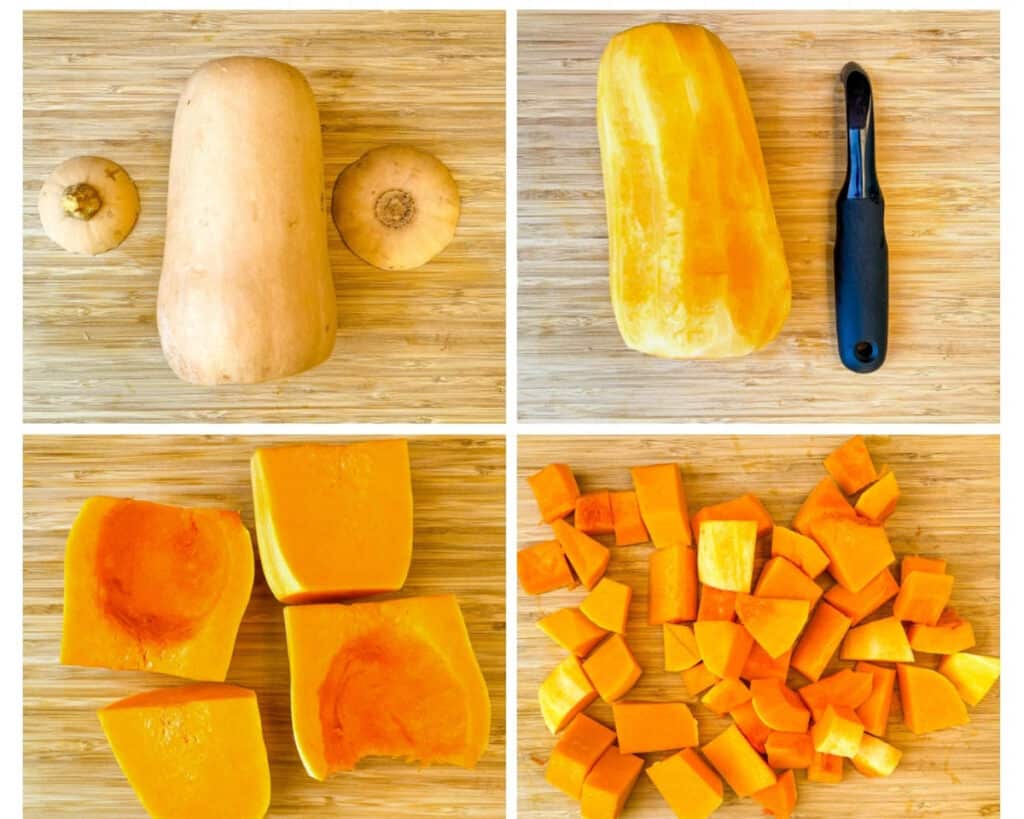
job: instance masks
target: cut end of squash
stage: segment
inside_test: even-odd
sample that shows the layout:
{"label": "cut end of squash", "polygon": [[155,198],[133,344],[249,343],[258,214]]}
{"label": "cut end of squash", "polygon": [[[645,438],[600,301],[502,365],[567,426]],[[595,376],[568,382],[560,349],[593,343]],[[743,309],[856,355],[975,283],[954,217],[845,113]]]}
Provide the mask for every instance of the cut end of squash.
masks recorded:
{"label": "cut end of squash", "polygon": [[336,181],[332,202],[332,214],[339,233],[352,252],[373,266],[386,270],[405,270],[420,267],[438,255],[452,241],[460,214],[459,190],[449,169],[433,155],[409,146],[389,145],[370,150],[343,171]]}

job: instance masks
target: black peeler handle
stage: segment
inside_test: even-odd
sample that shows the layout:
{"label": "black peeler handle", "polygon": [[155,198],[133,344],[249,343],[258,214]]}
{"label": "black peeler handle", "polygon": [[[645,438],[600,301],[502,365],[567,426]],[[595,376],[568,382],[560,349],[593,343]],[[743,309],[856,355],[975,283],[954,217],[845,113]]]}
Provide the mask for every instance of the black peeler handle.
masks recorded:
{"label": "black peeler handle", "polygon": [[845,90],[848,154],[847,176],[837,198],[837,228],[834,252],[834,272],[837,334],[840,359],[849,370],[862,373],[876,371],[885,361],[888,338],[888,251],[884,226],[884,201],[876,174],[874,140],[874,116],[871,86],[866,73],[854,62],[844,67],[841,76]]}

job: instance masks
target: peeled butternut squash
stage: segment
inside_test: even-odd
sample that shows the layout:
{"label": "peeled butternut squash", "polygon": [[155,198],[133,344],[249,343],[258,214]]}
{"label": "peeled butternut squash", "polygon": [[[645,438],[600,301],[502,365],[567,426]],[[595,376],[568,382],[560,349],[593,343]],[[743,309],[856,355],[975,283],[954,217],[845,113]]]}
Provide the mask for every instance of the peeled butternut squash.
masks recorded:
{"label": "peeled butternut squash", "polygon": [[270,773],[255,691],[231,685],[200,684],[144,692],[116,702],[98,711],[99,720],[120,766],[148,813],[155,819],[260,819],[268,810],[270,798]]}
{"label": "peeled butternut squash", "polygon": [[322,781],[332,772],[353,769],[361,757],[390,756],[423,763],[445,763],[473,768],[486,749],[490,730],[490,699],[457,602],[453,594],[344,605],[330,604],[286,607],[284,612],[290,669],[292,725],[298,750],[309,776]]}
{"label": "peeled butternut squash", "polygon": [[336,305],[332,274],[329,267],[320,122],[314,96],[303,74],[291,66],[266,58],[235,57],[207,62],[192,75],[181,94],[175,118],[168,185],[167,222],[163,266],[159,287],[157,317],[162,346],[169,365],[184,381],[206,385],[261,382],[294,374],[319,364],[332,353],[336,332]]}
{"label": "peeled butternut squash", "polygon": [[341,598],[401,589],[412,561],[413,505],[407,441],[403,440],[377,440],[344,445],[307,444],[257,449],[251,463],[254,508],[262,570],[272,591],[279,601],[288,603]]}
{"label": "peeled butternut squash", "polygon": [[782,240],[775,218],[756,127],[740,73],[729,51],[715,35],[700,26],[654,23],[626,30],[612,38],[601,59],[598,81],[597,113],[608,221],[611,297],[620,332],[628,347],[652,355],[671,358],[718,358],[745,355],[766,345],[776,336],[789,313],[792,289]]}
{"label": "peeled butternut squash", "polygon": [[64,580],[64,615],[61,660],[64,664],[154,671],[199,680],[223,681],[229,667],[237,631],[252,590],[254,565],[251,539],[237,512],[208,509],[191,509],[129,499],[94,497],[84,503],[73,525],[66,546]]}

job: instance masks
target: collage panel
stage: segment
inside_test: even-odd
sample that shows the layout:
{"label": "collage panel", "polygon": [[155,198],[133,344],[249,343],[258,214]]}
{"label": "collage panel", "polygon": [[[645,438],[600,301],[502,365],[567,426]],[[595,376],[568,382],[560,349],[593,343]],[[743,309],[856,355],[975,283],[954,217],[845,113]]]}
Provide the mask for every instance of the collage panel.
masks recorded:
{"label": "collage panel", "polygon": [[[786,806],[786,790],[774,780],[795,787],[798,816],[999,815],[1000,695],[994,684],[1000,651],[999,437],[896,435],[848,439],[833,435],[523,436],[518,442],[518,817],[586,816],[599,805],[615,805],[630,817],[677,815],[753,816],[759,807]],[[871,755],[855,754],[818,726],[833,703],[840,714],[869,727]],[[963,664],[988,669],[964,688]],[[818,744],[837,753],[809,757]],[[707,758],[707,787],[696,773]],[[943,591],[920,592],[933,582]],[[847,526],[857,537],[837,536]]]}
{"label": "collage panel", "polygon": [[997,422],[999,417],[1000,20],[998,11],[805,11],[569,12],[522,11],[518,16],[518,408],[522,421]]}
{"label": "collage panel", "polygon": [[502,422],[505,402],[505,13],[499,11],[295,11],[27,12],[24,16],[24,419],[29,422]]}
{"label": "collage panel", "polygon": [[504,438],[500,437],[427,437],[403,439],[118,435],[114,436],[29,436],[24,445],[24,812],[26,816],[305,816],[350,815],[378,817],[447,815],[456,804],[459,816],[505,816]]}

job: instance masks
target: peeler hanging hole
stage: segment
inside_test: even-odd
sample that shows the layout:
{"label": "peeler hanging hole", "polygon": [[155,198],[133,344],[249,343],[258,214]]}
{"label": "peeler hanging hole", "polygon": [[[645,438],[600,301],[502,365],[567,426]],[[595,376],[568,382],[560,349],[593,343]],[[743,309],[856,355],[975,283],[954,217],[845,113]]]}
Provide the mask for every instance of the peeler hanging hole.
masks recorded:
{"label": "peeler hanging hole", "polygon": [[869,363],[873,361],[876,355],[876,349],[874,343],[867,341],[860,341],[854,345],[854,354],[858,361],[865,363]]}

